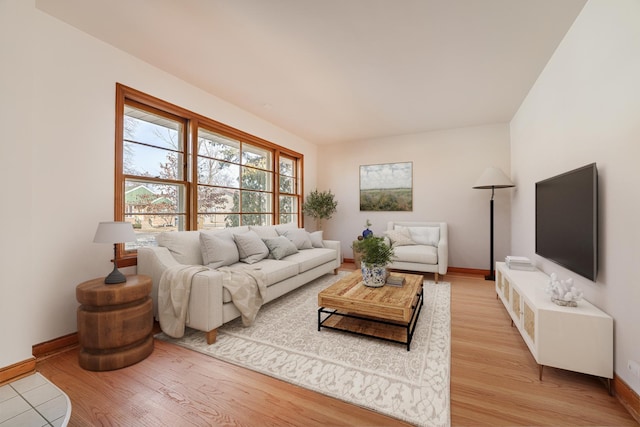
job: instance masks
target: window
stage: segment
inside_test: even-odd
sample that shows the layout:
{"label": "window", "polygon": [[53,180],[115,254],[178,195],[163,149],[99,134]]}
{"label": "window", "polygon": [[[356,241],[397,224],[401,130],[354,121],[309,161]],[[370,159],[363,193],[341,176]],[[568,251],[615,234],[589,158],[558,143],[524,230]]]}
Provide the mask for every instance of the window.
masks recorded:
{"label": "window", "polygon": [[118,258],[134,258],[137,247],[156,245],[156,235],[162,231],[202,230],[241,225],[261,225],[289,223],[301,224],[302,218],[300,214],[302,187],[300,179],[303,159],[302,155],[134,90],[118,84],[116,92],[116,165],[115,220],[132,222],[138,238],[137,242],[121,245]]}

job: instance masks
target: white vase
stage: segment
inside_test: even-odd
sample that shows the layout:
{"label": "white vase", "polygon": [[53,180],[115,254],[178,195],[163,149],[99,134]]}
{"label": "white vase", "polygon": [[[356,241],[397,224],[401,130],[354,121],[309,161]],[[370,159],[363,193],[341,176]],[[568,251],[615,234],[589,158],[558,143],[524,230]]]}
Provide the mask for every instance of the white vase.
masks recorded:
{"label": "white vase", "polygon": [[381,287],[385,285],[387,274],[386,265],[373,265],[362,263],[361,267],[363,282],[364,285],[370,287]]}

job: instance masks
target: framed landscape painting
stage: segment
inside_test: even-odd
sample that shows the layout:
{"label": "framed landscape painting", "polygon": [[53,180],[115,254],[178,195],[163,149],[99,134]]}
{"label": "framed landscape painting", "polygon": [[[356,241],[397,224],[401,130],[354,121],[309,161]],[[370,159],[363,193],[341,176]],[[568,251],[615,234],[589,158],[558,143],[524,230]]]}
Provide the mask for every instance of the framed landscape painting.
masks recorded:
{"label": "framed landscape painting", "polygon": [[404,162],[402,163],[392,163],[360,166],[360,211],[412,211],[412,162]]}

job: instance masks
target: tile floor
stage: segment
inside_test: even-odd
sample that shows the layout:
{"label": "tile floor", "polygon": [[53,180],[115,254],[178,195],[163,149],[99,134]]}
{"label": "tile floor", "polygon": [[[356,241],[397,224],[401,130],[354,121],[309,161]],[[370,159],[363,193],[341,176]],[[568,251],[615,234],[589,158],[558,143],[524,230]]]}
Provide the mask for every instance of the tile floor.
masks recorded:
{"label": "tile floor", "polygon": [[71,404],[67,395],[38,372],[0,387],[0,427],[19,427],[66,426],[69,420],[71,412]]}

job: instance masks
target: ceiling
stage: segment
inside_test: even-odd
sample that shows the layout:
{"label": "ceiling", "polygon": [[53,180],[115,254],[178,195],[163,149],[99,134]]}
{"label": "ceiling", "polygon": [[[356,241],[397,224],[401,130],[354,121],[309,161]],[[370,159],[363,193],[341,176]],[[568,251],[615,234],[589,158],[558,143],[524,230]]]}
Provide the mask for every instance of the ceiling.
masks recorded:
{"label": "ceiling", "polygon": [[307,140],[319,144],[335,143],[509,121],[587,0],[181,0],[35,0],[39,9],[67,23]]}

